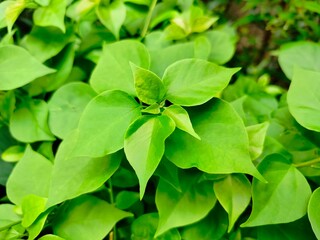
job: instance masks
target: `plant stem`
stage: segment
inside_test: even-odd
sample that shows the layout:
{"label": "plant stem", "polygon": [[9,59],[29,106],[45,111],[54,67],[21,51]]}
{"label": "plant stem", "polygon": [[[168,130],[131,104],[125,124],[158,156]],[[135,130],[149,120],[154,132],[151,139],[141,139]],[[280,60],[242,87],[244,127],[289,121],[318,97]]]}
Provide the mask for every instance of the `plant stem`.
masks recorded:
{"label": "plant stem", "polygon": [[18,222],[14,222],[7,225],[3,227],[0,227],[0,232],[11,228],[12,227],[21,223],[21,221],[16,221]]}
{"label": "plant stem", "polygon": [[295,164],[293,164],[294,166],[298,168],[301,167],[305,167],[310,166],[317,163],[320,163],[320,158],[315,158],[317,159],[310,160],[308,161]]}
{"label": "plant stem", "polygon": [[152,15],[153,12],[157,2],[157,0],[152,0],[152,2],[149,9],[146,19],[145,24],[141,33],[141,37],[144,38],[146,34],[149,27]]}
{"label": "plant stem", "polygon": [[[114,204],[114,201],[113,186],[110,178],[108,181],[109,188],[110,200],[111,205],[112,204]],[[110,232],[109,236],[109,240],[115,240],[117,239],[116,234],[116,223],[113,228],[113,230],[114,231]]]}

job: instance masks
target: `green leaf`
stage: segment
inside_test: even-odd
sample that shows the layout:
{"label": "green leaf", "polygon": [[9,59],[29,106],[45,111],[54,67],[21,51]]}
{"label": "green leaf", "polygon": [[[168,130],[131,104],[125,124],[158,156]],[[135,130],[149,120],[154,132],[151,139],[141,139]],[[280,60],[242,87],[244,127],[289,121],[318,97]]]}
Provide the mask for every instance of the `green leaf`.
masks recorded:
{"label": "green leaf", "polygon": [[[199,221],[207,215],[214,206],[216,202],[216,198],[213,191],[212,183],[205,181],[198,183],[196,182],[199,178],[199,174],[193,174],[183,173],[181,180],[181,192],[178,191],[166,182],[160,179],[156,193],[156,204],[159,214],[159,224],[155,236],[158,236],[170,229],[190,224]],[[192,212],[188,211],[192,209]]]}
{"label": "green leaf", "polygon": [[307,181],[303,175],[283,157],[277,154],[267,156],[259,165],[258,169],[269,183],[264,183],[255,179],[253,181],[252,189],[253,209],[249,219],[240,226],[244,227],[248,227],[272,224],[286,223],[294,221],[306,215],[308,202],[311,195],[311,190]]}
{"label": "green leaf", "polygon": [[27,228],[31,226],[34,223],[41,213],[45,211],[46,201],[47,203],[47,198],[40,197],[36,195],[31,194],[24,197],[21,205],[23,214],[22,225],[23,227]]}
{"label": "green leaf", "polygon": [[250,174],[263,181],[265,181],[252,163],[249,153],[249,145],[248,138],[245,127],[240,117],[228,103],[219,99],[214,99],[200,107],[189,108],[189,112],[193,127],[200,137],[201,141],[180,130],[176,130],[166,141],[166,150],[165,154],[167,158],[180,168],[189,168],[196,167],[202,171],[215,174],[242,173]]}
{"label": "green leaf", "polygon": [[100,240],[104,238],[118,221],[124,218],[133,216],[132,214],[119,210],[112,205],[98,198],[89,195],[85,195],[67,202],[58,212],[53,225],[54,233],[63,238],[70,240]]}
{"label": "green leaf", "polygon": [[126,14],[126,9],[125,5],[123,1],[117,0],[112,2],[106,6],[102,3],[101,3],[97,6],[96,11],[98,17],[102,24],[111,31],[116,38],[117,39],[119,39],[119,32],[121,27],[125,20]]}
{"label": "green leaf", "polygon": [[256,159],[260,156],[263,151],[266,134],[270,124],[268,122],[264,122],[264,123],[253,125],[246,127],[247,132],[249,137],[249,148],[251,159],[255,160]]}
{"label": "green leaf", "polygon": [[320,188],[318,188],[312,193],[308,206],[308,217],[311,224],[313,230],[318,239],[319,237],[320,239],[320,211],[319,207],[320,197]]}
{"label": "green leaf", "polygon": [[124,40],[114,43],[105,45],[103,49],[102,55],[96,67],[93,71],[90,79],[90,83],[95,90],[100,93],[106,90],[121,90],[131,95],[136,95],[135,92],[133,76],[131,71],[130,62],[131,62],[138,66],[148,69],[149,67],[149,54],[147,50],[143,44],[137,41],[131,40]]}
{"label": "green leaf", "polygon": [[123,148],[124,144],[124,136],[129,126],[136,118],[140,116],[140,105],[131,97],[127,94],[121,91],[113,90],[115,91],[107,91],[102,93],[89,102],[80,119],[78,128],[79,132],[78,140],[74,149],[74,156],[81,156],[100,157],[117,151]]}
{"label": "green leaf", "polygon": [[16,103],[16,98],[14,92],[15,91],[7,91],[7,92],[0,94],[0,115],[4,122],[9,122],[11,116],[14,111]]}
{"label": "green leaf", "polygon": [[302,68],[307,70],[320,71],[320,47],[319,43],[316,43],[304,41],[298,41],[300,42],[295,42],[284,44],[281,47],[279,53],[279,58],[278,60],[281,68],[287,77],[288,79],[292,79],[294,72],[294,68],[297,67]]}
{"label": "green leaf", "polygon": [[127,158],[129,162],[135,171],[138,177],[140,186],[140,200],[143,197],[147,183],[150,178],[153,174],[159,164],[164,153],[164,143],[167,137],[174,131],[175,127],[173,120],[166,116],[142,116],[132,123],[128,129],[125,136],[124,146],[124,150]]}
{"label": "green leaf", "polygon": [[64,139],[72,130],[76,129],[81,115],[86,106],[96,95],[92,88],[87,84],[80,82],[73,82],[75,83],[70,83],[63,86],[56,91],[54,93],[48,103],[49,111],[49,126],[54,135],[58,136],[59,138]]}
{"label": "green leaf", "polygon": [[65,240],[65,239],[55,235],[50,234],[46,234],[48,235],[45,235],[39,238],[38,240]]}
{"label": "green leaf", "polygon": [[3,28],[5,28],[7,26],[6,15],[6,11],[9,6],[15,3],[15,1],[2,1],[0,4],[0,29]]}
{"label": "green leaf", "polygon": [[251,198],[251,185],[249,181],[244,174],[231,174],[220,180],[214,183],[214,191],[217,198],[220,203],[225,210],[228,214],[229,218],[229,223],[228,232],[231,231],[235,223],[239,217],[249,205]]}
{"label": "green leaf", "polygon": [[199,136],[194,130],[187,111],[183,108],[178,105],[173,105],[164,108],[163,114],[168,116],[175,121],[176,127],[188,133],[192,136],[200,140],[201,140]]}
{"label": "green leaf", "polygon": [[14,145],[6,149],[1,155],[2,160],[6,161],[7,162],[16,162],[20,160],[23,157],[25,149],[25,146],[18,145]]}
{"label": "green leaf", "polygon": [[167,89],[166,98],[170,101],[175,104],[187,106],[193,106],[203,104],[215,96],[217,96],[228,84],[233,74],[240,70],[237,68],[233,68],[229,69],[200,59],[186,59],[177,62],[169,66],[166,70],[163,77],[163,83]]}
{"label": "green leaf", "polygon": [[24,49],[20,47],[12,45],[8,45],[0,47],[0,67],[1,77],[0,86],[0,90],[11,90],[23,86],[39,77],[49,74],[56,71],[43,65],[32,56]]}
{"label": "green leaf", "polygon": [[64,22],[67,4],[67,0],[51,0],[49,4],[50,5],[40,7],[36,9],[33,15],[34,24],[40,26],[44,27],[49,26],[53,26],[59,28],[64,34],[66,30]]}
{"label": "green leaf", "polygon": [[17,226],[21,221],[21,216],[17,214],[15,210],[16,206],[11,204],[0,204],[0,229],[5,228],[2,230],[0,230],[0,239],[6,239],[11,238],[16,239],[18,238],[16,237],[20,235],[20,233],[16,231],[12,228],[6,228],[9,226]]}
{"label": "green leaf", "polygon": [[17,164],[13,170],[9,178],[6,186],[7,188],[7,195],[11,202],[15,203],[17,205],[21,205],[23,198],[28,195],[33,194],[37,196],[46,198],[48,196],[49,186],[51,178],[52,167],[52,163],[41,155],[33,151],[30,146],[28,146],[23,157]]}
{"label": "green leaf", "polygon": [[47,210],[47,211],[41,214],[32,225],[27,228],[28,234],[29,234],[28,239],[29,240],[33,240],[40,234],[43,229],[46,222],[49,214],[51,210]]}
{"label": "green leaf", "polygon": [[296,68],[293,75],[292,81],[290,87],[288,91],[287,99],[290,112],[300,125],[308,129],[320,132],[320,121],[319,123],[320,115],[320,93],[318,90],[320,87],[320,81],[318,80],[320,76],[320,72],[311,71],[299,68]]}
{"label": "green leaf", "polygon": [[139,201],[139,193],[130,191],[122,191],[118,193],[116,197],[115,206],[120,209],[124,210],[129,208],[137,202]]}
{"label": "green leaf", "polygon": [[76,131],[68,136],[60,145],[57,153],[53,168],[48,200],[47,207],[50,207],[66,200],[74,198],[82,194],[93,191],[102,186],[104,182],[108,180],[119,167],[122,156],[121,152],[99,158],[83,157],[73,157],[72,154],[73,150],[76,146],[78,132]]}
{"label": "green leaf", "polygon": [[155,238],[154,237],[158,225],[159,219],[159,217],[157,213],[148,213],[141,216],[140,216],[132,223],[131,228],[132,235],[131,236],[131,240],[142,240],[140,239],[147,240],[179,240],[182,238],[181,237],[178,230],[176,229],[172,229],[159,236]]}
{"label": "green leaf", "polygon": [[48,124],[48,107],[46,103],[42,100],[34,99],[36,100],[30,100],[22,103],[13,114],[10,120],[10,131],[13,137],[20,141],[29,143],[39,141],[50,141],[55,139],[49,129]]}
{"label": "green leaf", "polygon": [[27,5],[27,1],[25,0],[18,0],[14,1],[6,1],[8,2],[6,6],[5,13],[5,20],[7,25],[8,31],[9,32],[11,32],[13,26],[19,16],[26,7]]}
{"label": "green leaf", "polygon": [[157,103],[159,103],[163,100],[165,93],[165,89],[163,84],[160,78],[156,75],[150,71],[139,67],[132,63],[131,64],[131,68],[133,73],[134,79],[134,84],[136,92],[138,97],[141,101],[150,105]]}

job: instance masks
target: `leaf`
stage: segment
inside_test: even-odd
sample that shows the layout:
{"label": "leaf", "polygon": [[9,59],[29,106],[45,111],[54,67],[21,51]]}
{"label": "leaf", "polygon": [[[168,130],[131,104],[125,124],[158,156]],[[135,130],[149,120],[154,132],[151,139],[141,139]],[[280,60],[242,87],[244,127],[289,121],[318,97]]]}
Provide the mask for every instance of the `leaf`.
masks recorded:
{"label": "leaf", "polygon": [[159,103],[163,100],[165,93],[165,89],[163,84],[160,78],[156,75],[150,71],[139,67],[131,63],[131,67],[134,78],[134,84],[136,92],[138,97],[141,101],[150,105],[157,103]]}
{"label": "leaf", "polygon": [[139,193],[130,191],[122,191],[117,194],[115,204],[116,207],[122,210],[128,209],[129,208],[137,202],[139,201]]}
{"label": "leaf", "polygon": [[33,194],[37,196],[45,198],[48,196],[49,186],[51,178],[52,167],[52,163],[41,155],[36,152],[32,150],[30,146],[27,146],[25,153],[22,159],[17,163],[10,176],[6,185],[7,189],[7,195],[10,201],[20,206],[22,202],[24,197],[28,195]]}
{"label": "leaf", "polygon": [[66,200],[74,198],[82,194],[96,190],[108,180],[119,167],[122,156],[123,154],[117,153],[99,158],[83,157],[73,157],[72,152],[76,145],[78,133],[77,130],[68,136],[60,145],[57,153],[53,168],[48,200],[47,207],[50,207]]}
{"label": "leaf", "polygon": [[307,70],[320,71],[320,44],[316,43],[304,41],[300,41],[298,42],[293,42],[281,45],[278,61],[283,72],[284,72],[288,79],[292,80],[294,73],[294,68],[297,67],[302,68]]}
{"label": "leaf", "polygon": [[129,126],[136,118],[140,116],[140,105],[131,97],[127,94],[121,91],[113,90],[115,91],[107,91],[102,93],[89,102],[80,119],[78,127],[79,131],[78,140],[74,149],[74,156],[81,156],[100,157],[117,151],[123,148],[124,144],[124,136]]}
{"label": "leaf", "polygon": [[9,34],[10,33],[14,24],[22,12],[27,6],[27,1],[25,0],[18,0],[14,1],[8,1],[8,5],[6,5],[5,14],[5,19],[7,26]]}
{"label": "leaf", "polygon": [[318,188],[312,193],[308,206],[308,217],[312,227],[313,231],[317,237],[318,238],[320,238],[320,211],[319,207],[320,195],[320,188]]}
{"label": "leaf", "polygon": [[121,90],[131,95],[136,95],[135,93],[133,76],[131,71],[130,62],[131,62],[138,66],[148,69],[150,60],[149,59],[149,54],[147,50],[143,44],[137,41],[131,40],[125,40],[114,43],[105,45],[103,48],[103,52],[96,67],[93,71],[90,79],[90,83],[94,90],[100,93],[106,90]]}
{"label": "leaf", "polygon": [[262,153],[263,151],[265,138],[270,124],[268,122],[264,122],[264,123],[253,125],[246,127],[247,132],[249,137],[249,150],[252,161],[253,160],[257,159]]}
{"label": "leaf", "polygon": [[179,240],[182,238],[181,237],[178,230],[176,229],[172,229],[166,232],[158,237],[154,238],[156,231],[158,225],[159,217],[157,213],[148,213],[140,216],[132,223],[131,228],[132,235],[131,236],[131,240],[142,240],[140,239],[147,240]]}
{"label": "leaf", "polygon": [[224,178],[214,183],[214,191],[217,198],[220,203],[225,210],[228,214],[229,218],[229,223],[228,232],[231,231],[235,223],[248,206],[250,202],[251,198],[251,185],[249,181],[244,174],[230,174]]}
{"label": "leaf", "polygon": [[[32,56],[24,49],[20,47],[12,45],[8,45],[0,47],[0,67],[1,77],[0,86],[0,90],[11,90],[23,86],[39,77],[49,74],[56,71],[43,65]],[[22,61],[24,64],[20,65]]]}
{"label": "leaf", "polygon": [[121,27],[125,20],[126,14],[126,9],[125,5],[122,1],[118,0],[112,2],[106,6],[102,3],[99,4],[96,9],[96,13],[99,19],[103,25],[111,31],[116,38],[117,39],[119,39],[119,32]]}
{"label": "leaf", "polygon": [[33,15],[34,24],[38,26],[46,27],[47,26],[53,26],[59,28],[64,34],[66,30],[64,21],[66,10],[67,5],[67,1],[65,0],[51,0],[49,4],[50,5],[40,7],[36,9]]}
{"label": "leaf", "polygon": [[201,139],[201,141],[180,130],[176,130],[166,141],[166,147],[165,156],[177,166],[184,169],[195,167],[205,172],[215,174],[242,173],[250,174],[263,181],[263,178],[254,166],[249,155],[249,144],[247,134],[245,128],[241,119],[232,107],[228,103],[218,99],[214,99],[202,106],[194,108],[190,108],[189,112],[193,127]]}
{"label": "leaf", "polygon": [[[183,173],[181,180],[181,192],[178,191],[166,182],[160,179],[156,193],[156,204],[159,214],[159,224],[155,236],[158,236],[170,229],[187,225],[198,221],[205,217],[214,206],[216,202],[216,198],[213,191],[212,183],[205,181],[200,183],[196,183],[200,175]],[[192,209],[192,213],[186,210]]]}
{"label": "leaf", "polygon": [[39,238],[38,240],[65,240],[65,239],[55,235],[50,234],[46,234],[48,235],[45,235]]}
{"label": "leaf", "polygon": [[53,224],[53,229],[55,234],[63,238],[70,240],[100,240],[104,238],[118,221],[124,218],[133,216],[132,214],[120,210],[108,203],[93,196],[85,195],[69,201],[71,202],[66,203],[64,207],[58,211],[57,216]]}
{"label": "leaf", "polygon": [[169,117],[165,116],[142,116],[131,124],[126,133],[125,137],[124,146],[124,150],[127,158],[130,164],[133,168],[138,176],[140,187],[140,200],[143,197],[147,183],[150,178],[153,174],[159,164],[164,153],[164,143],[167,137],[173,132],[175,128],[175,124]]}
{"label": "leaf", "polygon": [[52,132],[57,136],[63,140],[72,130],[76,129],[81,115],[86,106],[96,95],[92,88],[87,84],[80,82],[73,82],[75,83],[70,83],[63,86],[56,91],[54,93],[48,103],[49,111],[49,126]]}
{"label": "leaf", "polygon": [[199,59],[186,59],[177,62],[169,66],[166,70],[163,77],[163,83],[167,89],[166,98],[174,104],[186,106],[193,106],[203,104],[221,92],[228,84],[233,74],[240,70],[237,68],[230,69]]}
{"label": "leaf", "polygon": [[255,179],[253,181],[252,189],[253,209],[249,218],[246,222],[241,225],[241,227],[248,227],[292,222],[306,215],[308,202],[311,194],[310,186],[304,176],[282,156],[277,154],[267,156],[259,165],[258,169],[269,183],[264,183]]}
{"label": "leaf", "polygon": [[0,115],[4,122],[9,122],[11,116],[16,106],[16,98],[14,92],[15,91],[8,91],[0,95]]}
{"label": "leaf", "polygon": [[39,141],[50,141],[55,139],[49,129],[47,120],[48,116],[48,107],[46,103],[42,100],[34,99],[36,100],[30,100],[22,103],[13,114],[10,120],[10,131],[13,137],[20,141],[29,143]]}
{"label": "leaf", "polygon": [[176,127],[188,133],[192,136],[200,140],[201,140],[199,136],[194,130],[187,111],[178,105],[172,105],[168,107],[165,107],[163,114],[168,116],[175,121]]}
{"label": "leaf", "polygon": [[297,121],[301,125],[306,128],[315,131],[320,132],[320,124],[319,120],[320,116],[320,93],[318,90],[320,87],[320,81],[318,80],[320,76],[320,72],[318,72],[296,68],[294,73],[290,87],[288,91],[287,99],[290,112]]}
{"label": "leaf", "polygon": [[15,210],[16,206],[11,204],[0,204],[0,238],[3,239],[14,238],[15,240],[20,233],[12,229],[14,228],[6,228],[7,226],[14,225],[14,226],[18,225],[21,221],[21,216],[16,213]]}
{"label": "leaf", "polygon": [[28,234],[29,234],[28,239],[28,240],[32,240],[36,238],[41,232],[44,227],[45,224],[49,214],[51,211],[52,210],[47,210],[47,211],[41,214],[32,225],[27,228]]}
{"label": "leaf", "polygon": [[34,223],[41,213],[45,211],[46,201],[47,203],[47,198],[40,197],[36,195],[31,194],[29,195],[28,195],[23,198],[21,206],[23,214],[22,225],[23,227],[27,228],[31,226]]}
{"label": "leaf", "polygon": [[2,160],[6,161],[7,162],[16,162],[20,160],[23,157],[25,149],[25,146],[18,145],[14,145],[6,149],[1,155]]}

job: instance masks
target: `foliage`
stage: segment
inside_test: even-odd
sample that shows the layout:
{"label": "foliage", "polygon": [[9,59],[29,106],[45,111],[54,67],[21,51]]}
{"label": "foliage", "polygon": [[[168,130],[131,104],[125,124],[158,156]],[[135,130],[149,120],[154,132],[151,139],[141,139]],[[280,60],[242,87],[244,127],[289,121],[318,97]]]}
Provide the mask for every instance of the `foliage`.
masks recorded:
{"label": "foliage", "polygon": [[[254,71],[235,54],[243,23],[256,21],[248,15],[239,18],[233,25],[228,22],[227,15],[221,16],[221,9],[228,6],[224,1],[138,0],[4,0],[0,5],[0,239],[76,240],[81,239],[211,239],[320,239],[319,198],[320,170],[320,91],[319,44],[311,41],[310,32],[298,28],[299,38],[287,43],[270,38],[283,73],[281,81],[291,81],[288,89],[269,81],[273,72]],[[268,1],[277,7],[273,16],[261,10],[259,20],[270,21],[267,29],[275,34],[284,20],[291,28],[299,25],[301,14],[308,16],[319,14],[317,2],[305,1],[304,5],[295,0],[287,16],[278,1]],[[269,9],[257,6],[257,1],[247,1],[243,9]],[[292,13],[299,12],[299,18],[292,20]],[[309,18],[307,24],[314,30],[314,23]],[[253,56],[248,53],[245,57],[249,59]]]}

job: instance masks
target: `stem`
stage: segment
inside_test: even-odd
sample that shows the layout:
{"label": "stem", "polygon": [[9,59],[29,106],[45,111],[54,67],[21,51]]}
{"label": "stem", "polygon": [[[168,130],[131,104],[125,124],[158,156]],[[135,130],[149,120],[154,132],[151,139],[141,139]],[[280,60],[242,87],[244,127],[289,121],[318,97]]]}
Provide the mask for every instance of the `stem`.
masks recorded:
{"label": "stem", "polygon": [[315,158],[317,159],[310,160],[305,162],[294,164],[293,165],[298,168],[301,167],[305,167],[310,166],[317,163],[320,163],[320,158]]}
{"label": "stem", "polygon": [[[114,201],[113,186],[110,178],[108,181],[109,188],[108,191],[109,189],[110,199],[110,203],[113,204],[114,204]],[[117,239],[116,234],[116,223],[113,228],[113,232],[112,230],[109,235],[109,240],[115,240]]]}
{"label": "stem", "polygon": [[153,12],[157,2],[157,0],[152,0],[152,3],[151,4],[147,15],[145,24],[141,33],[141,37],[144,38],[146,34],[150,24],[152,15]]}
{"label": "stem", "polygon": [[21,221],[16,221],[18,222],[14,222],[7,225],[3,227],[0,227],[0,232],[11,228],[12,227],[21,223]]}

